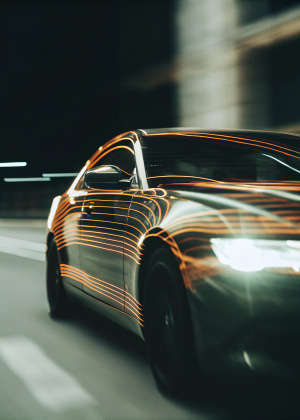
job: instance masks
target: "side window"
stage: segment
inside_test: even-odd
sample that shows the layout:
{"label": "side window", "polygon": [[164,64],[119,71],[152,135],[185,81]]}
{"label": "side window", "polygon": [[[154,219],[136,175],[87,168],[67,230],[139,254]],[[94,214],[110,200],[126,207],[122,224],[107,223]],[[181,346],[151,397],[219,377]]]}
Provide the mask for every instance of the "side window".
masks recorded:
{"label": "side window", "polygon": [[121,140],[114,143],[108,148],[103,150],[101,154],[98,159],[96,159],[92,166],[97,167],[103,165],[113,165],[119,167],[123,173],[124,177],[128,179],[132,177],[135,167],[135,163],[133,145],[131,141],[125,140]]}

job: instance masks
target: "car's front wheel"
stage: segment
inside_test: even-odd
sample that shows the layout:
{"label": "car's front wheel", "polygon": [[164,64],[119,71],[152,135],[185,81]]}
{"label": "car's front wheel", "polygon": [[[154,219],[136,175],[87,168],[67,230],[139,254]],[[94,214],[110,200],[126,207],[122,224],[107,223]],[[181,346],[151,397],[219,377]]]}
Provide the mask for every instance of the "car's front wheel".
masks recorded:
{"label": "car's front wheel", "polygon": [[191,326],[186,296],[186,292],[176,261],[170,250],[164,247],[160,247],[153,254],[148,263],[145,282],[144,299],[145,331],[146,343],[151,366],[154,376],[158,384],[163,390],[173,393],[181,392],[188,378],[191,364],[192,344]]}
{"label": "car's front wheel", "polygon": [[47,265],[47,276],[46,280],[47,292],[48,306],[50,315],[55,318],[59,318],[65,316],[67,312],[68,303],[61,279],[59,258],[57,249],[55,241],[53,240],[50,245],[48,252]]}

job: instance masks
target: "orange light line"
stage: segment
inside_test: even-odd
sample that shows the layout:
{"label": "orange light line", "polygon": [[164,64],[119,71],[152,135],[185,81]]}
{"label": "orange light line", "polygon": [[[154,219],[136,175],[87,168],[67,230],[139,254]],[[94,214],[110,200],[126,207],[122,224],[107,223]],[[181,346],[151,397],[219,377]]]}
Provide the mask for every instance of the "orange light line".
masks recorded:
{"label": "orange light line", "polygon": [[[121,291],[113,290],[110,284],[94,277],[88,275],[83,271],[70,266],[62,265],[61,270],[61,274],[66,277],[70,277],[74,279],[74,280],[78,280],[84,284],[88,287],[101,294],[123,305],[125,302],[125,290],[117,288]],[[141,320],[143,319],[138,315],[142,315],[135,301],[132,301],[130,294],[126,292],[127,297],[131,300],[127,303],[130,307],[129,310],[133,313]],[[102,284],[99,284],[99,282],[109,284],[109,287]],[[114,296],[113,298],[107,294]],[[92,280],[91,278],[95,279],[96,281]],[[121,294],[121,297],[117,296]]]}
{"label": "orange light line", "polygon": [[[207,133],[179,133],[174,133],[163,133],[147,135],[150,137],[159,136],[165,136],[167,135],[171,137],[172,135],[176,136],[191,137],[209,139],[236,143],[243,144],[260,147],[268,150],[272,150],[292,157],[299,158],[299,157],[283,151],[284,150],[289,151],[295,153],[300,154],[297,150],[289,149],[282,145],[268,142],[266,139],[256,140],[251,138],[234,136],[230,136]],[[275,146],[278,149],[272,148]],[[277,150],[282,148],[283,150]],[[272,146],[271,148],[267,146]]]}
{"label": "orange light line", "polygon": [[[88,246],[99,249],[103,249],[108,251],[120,254],[125,255],[132,259],[136,264],[140,265],[140,262],[136,260],[133,256],[128,254],[125,251],[124,253],[120,251],[94,245],[88,244],[83,241],[77,241],[73,240],[75,241],[65,241],[67,242],[63,245],[58,245],[58,250],[60,250],[66,246],[75,245],[79,245]],[[139,258],[140,260],[140,257]]]}
{"label": "orange light line", "polygon": [[61,270],[65,270],[64,271],[68,270],[72,272],[72,269],[75,274],[84,278],[88,278],[88,280],[95,284],[100,283],[102,284],[100,286],[108,289],[112,292],[117,294],[124,298],[125,296],[133,303],[131,304],[136,306],[138,313],[139,312],[141,308],[138,308],[142,306],[132,295],[123,289],[112,284],[89,275],[83,271],[79,269],[72,266],[70,266],[66,264],[61,264]]}

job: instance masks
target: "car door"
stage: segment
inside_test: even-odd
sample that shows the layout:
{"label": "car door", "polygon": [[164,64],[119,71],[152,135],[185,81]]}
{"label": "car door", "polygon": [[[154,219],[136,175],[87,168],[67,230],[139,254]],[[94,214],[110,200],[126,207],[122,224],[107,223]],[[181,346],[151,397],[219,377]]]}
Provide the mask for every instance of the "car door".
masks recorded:
{"label": "car door", "polygon": [[[135,256],[133,247],[124,243],[128,213],[132,197],[136,189],[132,187],[128,190],[119,190],[90,189],[86,188],[82,210],[81,227],[80,255],[83,274],[83,290],[93,297],[107,304],[123,311],[124,307],[124,292],[123,257],[124,253],[133,259]],[[131,178],[135,167],[133,141],[129,139],[114,139],[108,146],[101,150],[99,156],[94,159],[89,169],[104,165],[114,165],[121,169],[125,178]]]}

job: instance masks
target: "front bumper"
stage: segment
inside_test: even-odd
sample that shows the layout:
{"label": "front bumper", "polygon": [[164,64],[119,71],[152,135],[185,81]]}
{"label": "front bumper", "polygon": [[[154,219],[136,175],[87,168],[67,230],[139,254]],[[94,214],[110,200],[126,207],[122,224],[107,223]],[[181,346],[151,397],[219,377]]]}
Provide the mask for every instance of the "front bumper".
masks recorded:
{"label": "front bumper", "polygon": [[198,363],[205,370],[215,373],[234,373],[243,372],[270,373],[288,376],[300,376],[300,275],[292,270],[264,270],[252,273],[245,273],[221,266],[218,270],[203,278],[194,278],[188,292]]}

